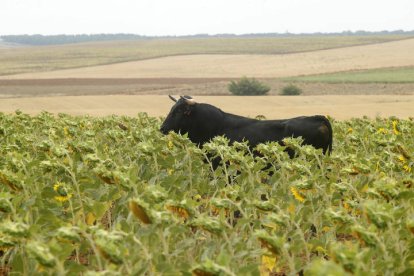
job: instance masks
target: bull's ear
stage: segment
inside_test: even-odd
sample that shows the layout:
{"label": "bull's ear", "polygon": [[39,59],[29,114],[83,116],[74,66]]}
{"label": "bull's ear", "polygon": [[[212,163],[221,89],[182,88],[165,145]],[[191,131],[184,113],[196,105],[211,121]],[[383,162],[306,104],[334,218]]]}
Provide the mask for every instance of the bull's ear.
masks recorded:
{"label": "bull's ear", "polygon": [[171,100],[175,102],[177,102],[177,99],[170,95],[168,95]]}

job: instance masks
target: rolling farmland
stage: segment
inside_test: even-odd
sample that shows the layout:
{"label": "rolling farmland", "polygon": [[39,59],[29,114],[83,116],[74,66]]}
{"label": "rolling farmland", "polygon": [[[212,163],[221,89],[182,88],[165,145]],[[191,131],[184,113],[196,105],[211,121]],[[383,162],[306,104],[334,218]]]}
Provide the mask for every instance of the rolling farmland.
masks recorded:
{"label": "rolling farmland", "polygon": [[214,54],[180,55],[107,65],[52,71],[20,74],[0,77],[3,79],[40,79],[81,78],[238,78],[245,75],[260,78],[277,78],[355,70],[370,69],[386,67],[393,67],[414,66],[414,57],[411,53],[414,48],[414,39],[408,39],[397,41],[368,45],[290,54],[266,55]]}
{"label": "rolling farmland", "polygon": [[[55,68],[73,66],[66,62],[77,61],[76,55],[84,62],[96,63],[91,53],[105,57],[111,57],[114,52],[118,57],[127,56],[139,59],[144,57],[134,56],[131,50],[142,51],[151,49],[141,46],[147,43],[157,49],[159,56],[167,55],[180,48],[187,55],[175,55],[147,59],[151,56],[147,52],[144,60],[128,62],[118,62],[114,64],[44,72],[39,67],[32,73],[0,76],[0,97],[4,98],[3,102],[4,110],[8,110],[12,107],[36,114],[45,109],[61,106],[60,104],[45,105],[30,97],[65,96],[96,96],[89,106],[82,103],[90,100],[79,98],[74,98],[67,102],[73,109],[64,107],[53,110],[78,114],[86,113],[97,115],[105,115],[112,111],[121,114],[135,114],[141,110],[157,116],[168,112],[168,107],[161,109],[156,98],[149,98],[140,100],[147,105],[134,106],[135,99],[126,102],[131,105],[122,105],[122,109],[116,107],[116,102],[108,102],[109,97],[98,97],[102,95],[164,95],[168,94],[181,95],[229,95],[227,88],[228,81],[245,75],[250,77],[256,76],[271,87],[270,95],[277,95],[286,84],[292,81],[301,88],[306,96],[319,95],[414,95],[414,85],[412,75],[414,39],[392,40],[396,38],[392,36],[387,38],[354,37],[330,38],[321,42],[318,38],[236,39],[172,40],[163,45],[160,41],[132,42],[120,43],[116,51],[112,42],[54,46],[28,47],[16,49],[14,56],[9,56],[14,68],[19,68],[19,63],[24,56],[30,62],[29,55],[46,66],[58,62],[66,63]],[[359,107],[340,108],[347,100],[331,97],[331,109],[342,113],[334,112],[338,119],[366,115],[373,117],[379,115],[392,114],[392,110],[397,110],[399,115],[404,117],[411,116],[412,101],[389,100],[390,109],[378,100],[358,102]],[[283,112],[290,114],[289,110],[297,110],[298,114],[314,112],[330,114],[329,109],[319,109],[308,106],[309,98],[305,97],[284,111],[277,108],[273,101],[265,101],[271,111],[265,114],[269,117],[283,117]],[[240,107],[251,105],[250,100],[236,99]],[[232,101],[223,99],[217,103],[226,109]],[[274,102],[289,103],[285,98],[276,98]],[[260,110],[264,106],[251,106],[252,110]],[[210,54],[202,50],[202,45],[211,50]],[[44,56],[47,51],[51,51],[50,60]],[[34,63],[28,62],[25,69],[18,69],[24,71]],[[251,112],[242,114],[250,116],[258,115]],[[5,99],[14,97],[22,98],[19,100]],[[335,48],[349,45],[353,47]],[[54,103],[55,99],[45,99]],[[90,53],[83,56],[82,51]],[[324,50],[316,49],[331,48]]]}
{"label": "rolling farmland", "polygon": [[154,39],[139,41],[123,41],[73,44],[67,45],[31,47],[9,47],[0,50],[0,75],[16,74],[20,73],[50,71],[68,68],[74,68],[141,60],[170,56],[201,54],[254,54],[269,55],[293,53],[345,47],[350,46],[380,43],[410,38],[410,36],[400,35],[390,35],[380,36],[372,35],[370,36],[313,36],[270,38],[220,38],[198,39]]}

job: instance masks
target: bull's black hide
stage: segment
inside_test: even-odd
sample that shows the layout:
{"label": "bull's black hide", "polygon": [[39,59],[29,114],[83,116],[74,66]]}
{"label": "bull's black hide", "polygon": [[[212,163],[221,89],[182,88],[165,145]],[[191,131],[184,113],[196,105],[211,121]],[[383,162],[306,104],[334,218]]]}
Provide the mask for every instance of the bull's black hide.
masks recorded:
{"label": "bull's black hide", "polygon": [[257,144],[274,141],[278,142],[287,137],[302,137],[304,144],[311,145],[318,149],[322,149],[324,153],[329,153],[332,149],[332,130],[331,125],[328,119],[321,115],[309,116],[303,116],[289,119],[277,120],[260,120],[248,118],[224,112],[218,108],[208,104],[198,103],[188,96],[184,96],[177,100],[170,96],[175,103],[160,129],[162,133],[166,134],[170,131],[184,134],[187,133],[190,140],[200,146],[209,141],[216,136],[225,136],[232,142],[236,141],[240,142],[244,141],[248,141],[250,147],[254,148]]}

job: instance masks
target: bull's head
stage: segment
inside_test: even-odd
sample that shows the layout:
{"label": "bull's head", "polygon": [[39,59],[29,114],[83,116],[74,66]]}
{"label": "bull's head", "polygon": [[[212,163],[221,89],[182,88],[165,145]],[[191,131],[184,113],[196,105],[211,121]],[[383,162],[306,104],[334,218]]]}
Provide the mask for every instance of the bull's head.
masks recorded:
{"label": "bull's head", "polygon": [[193,98],[189,96],[181,96],[178,100],[170,95],[169,94],[170,99],[175,102],[174,106],[171,109],[168,115],[162,125],[160,130],[163,134],[167,134],[168,132],[173,131],[179,133],[186,133],[192,124],[191,119],[191,115],[192,115],[197,104]]}

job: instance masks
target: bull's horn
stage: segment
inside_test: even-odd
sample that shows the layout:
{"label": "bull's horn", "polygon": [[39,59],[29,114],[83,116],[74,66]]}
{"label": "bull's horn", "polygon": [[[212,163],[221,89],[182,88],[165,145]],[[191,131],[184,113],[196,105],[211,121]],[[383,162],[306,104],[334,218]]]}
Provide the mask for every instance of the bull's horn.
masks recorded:
{"label": "bull's horn", "polygon": [[189,96],[180,96],[181,99],[185,100],[186,103],[190,105],[192,105],[196,104],[196,101]]}
{"label": "bull's horn", "polygon": [[177,102],[177,99],[170,95],[168,95],[171,100],[175,102]]}

